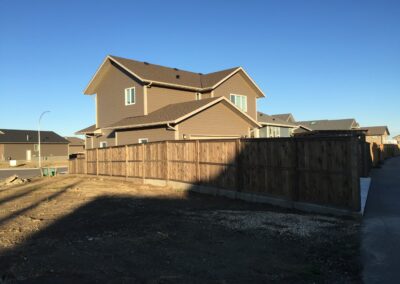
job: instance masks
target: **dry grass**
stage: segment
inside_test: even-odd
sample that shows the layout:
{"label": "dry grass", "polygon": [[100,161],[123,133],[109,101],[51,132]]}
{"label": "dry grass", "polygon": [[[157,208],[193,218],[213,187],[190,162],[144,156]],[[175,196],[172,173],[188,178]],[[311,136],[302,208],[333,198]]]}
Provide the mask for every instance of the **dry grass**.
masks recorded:
{"label": "dry grass", "polygon": [[[8,161],[6,162],[0,162],[0,168],[37,168],[38,166],[38,162],[32,161],[18,161],[18,163],[17,167],[10,167],[10,165]],[[65,161],[42,161],[42,167],[68,167],[68,160],[63,160]]]}

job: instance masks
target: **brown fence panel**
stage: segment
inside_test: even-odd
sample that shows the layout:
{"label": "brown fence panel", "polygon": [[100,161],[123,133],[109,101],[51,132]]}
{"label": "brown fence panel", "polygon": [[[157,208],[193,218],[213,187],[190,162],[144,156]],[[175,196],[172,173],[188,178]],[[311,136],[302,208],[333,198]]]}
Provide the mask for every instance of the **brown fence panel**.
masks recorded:
{"label": "brown fence panel", "polygon": [[200,140],[198,144],[199,152],[199,171],[200,183],[213,186],[230,189],[237,189],[237,157],[236,140]]}
{"label": "brown fence panel", "polygon": [[144,149],[145,171],[145,177],[153,179],[166,179],[166,172],[167,174],[166,167],[167,163],[166,162],[166,142],[156,142],[154,143],[149,143],[143,144]]}
{"label": "brown fence panel", "polygon": [[176,181],[181,181],[191,183],[197,183],[197,169],[196,171],[197,163],[197,141],[172,141],[167,143],[168,167],[168,179]]}
{"label": "brown fence panel", "polygon": [[126,147],[124,146],[116,146],[118,147],[114,147],[110,148],[111,154],[112,172],[112,176],[126,176]]}
{"label": "brown fence panel", "polygon": [[143,172],[144,160],[143,162],[144,156],[143,145],[139,144],[134,144],[136,145],[130,145],[126,146],[127,150],[127,176],[130,177],[143,178],[143,176],[144,170]]}
{"label": "brown fence panel", "polygon": [[97,173],[97,164],[96,149],[88,149],[90,150],[86,150],[86,156],[87,170],[87,174],[91,174],[96,175]]}

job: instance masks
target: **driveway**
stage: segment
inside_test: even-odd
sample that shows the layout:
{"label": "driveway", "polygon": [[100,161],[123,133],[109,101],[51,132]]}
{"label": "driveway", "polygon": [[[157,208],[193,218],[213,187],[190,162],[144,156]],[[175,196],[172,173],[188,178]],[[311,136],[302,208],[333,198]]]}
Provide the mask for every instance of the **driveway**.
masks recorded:
{"label": "driveway", "polygon": [[399,267],[400,261],[400,156],[386,161],[382,168],[373,170],[371,187],[366,206],[362,227],[362,245],[361,252],[364,269],[363,274],[364,283],[399,283],[400,275],[400,271]]}
{"label": "driveway", "polygon": [[[5,169],[0,169],[0,179],[3,179],[15,174],[22,178],[30,178],[40,176],[40,170],[37,168],[9,168]],[[64,173],[68,171],[68,167],[61,167],[57,169],[59,172]]]}

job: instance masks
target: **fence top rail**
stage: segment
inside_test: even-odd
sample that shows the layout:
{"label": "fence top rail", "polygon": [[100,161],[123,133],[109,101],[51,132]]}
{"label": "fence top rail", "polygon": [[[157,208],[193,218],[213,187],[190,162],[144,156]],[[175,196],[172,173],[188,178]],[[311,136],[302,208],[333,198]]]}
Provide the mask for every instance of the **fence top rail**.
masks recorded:
{"label": "fence top rail", "polygon": [[357,136],[300,136],[296,137],[285,137],[263,138],[239,138],[217,139],[202,139],[180,140],[174,140],[154,141],[146,143],[137,143],[122,145],[110,146],[101,148],[87,149],[88,152],[99,150],[103,150],[120,148],[129,147],[139,147],[143,145],[161,144],[165,144],[167,143],[171,144],[190,143],[197,143],[195,142],[203,143],[226,142],[235,142],[237,141],[254,143],[261,142],[268,142],[275,143],[273,142],[291,141],[295,142],[296,141],[342,141],[359,140]]}

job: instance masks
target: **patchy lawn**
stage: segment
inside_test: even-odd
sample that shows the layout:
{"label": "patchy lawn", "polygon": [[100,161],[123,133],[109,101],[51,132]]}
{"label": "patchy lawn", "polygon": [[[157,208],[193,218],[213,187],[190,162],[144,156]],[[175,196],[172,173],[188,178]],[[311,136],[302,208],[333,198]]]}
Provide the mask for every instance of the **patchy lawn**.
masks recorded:
{"label": "patchy lawn", "polygon": [[0,273],[12,283],[18,280],[22,283],[106,283],[256,283],[275,282],[314,283],[318,282],[341,283],[360,283],[360,268],[358,264],[359,244],[359,224],[352,220],[294,212],[264,205],[248,203],[210,196],[187,193],[164,187],[156,187],[106,179],[61,176],[53,178],[35,179],[29,184],[0,188]]}

